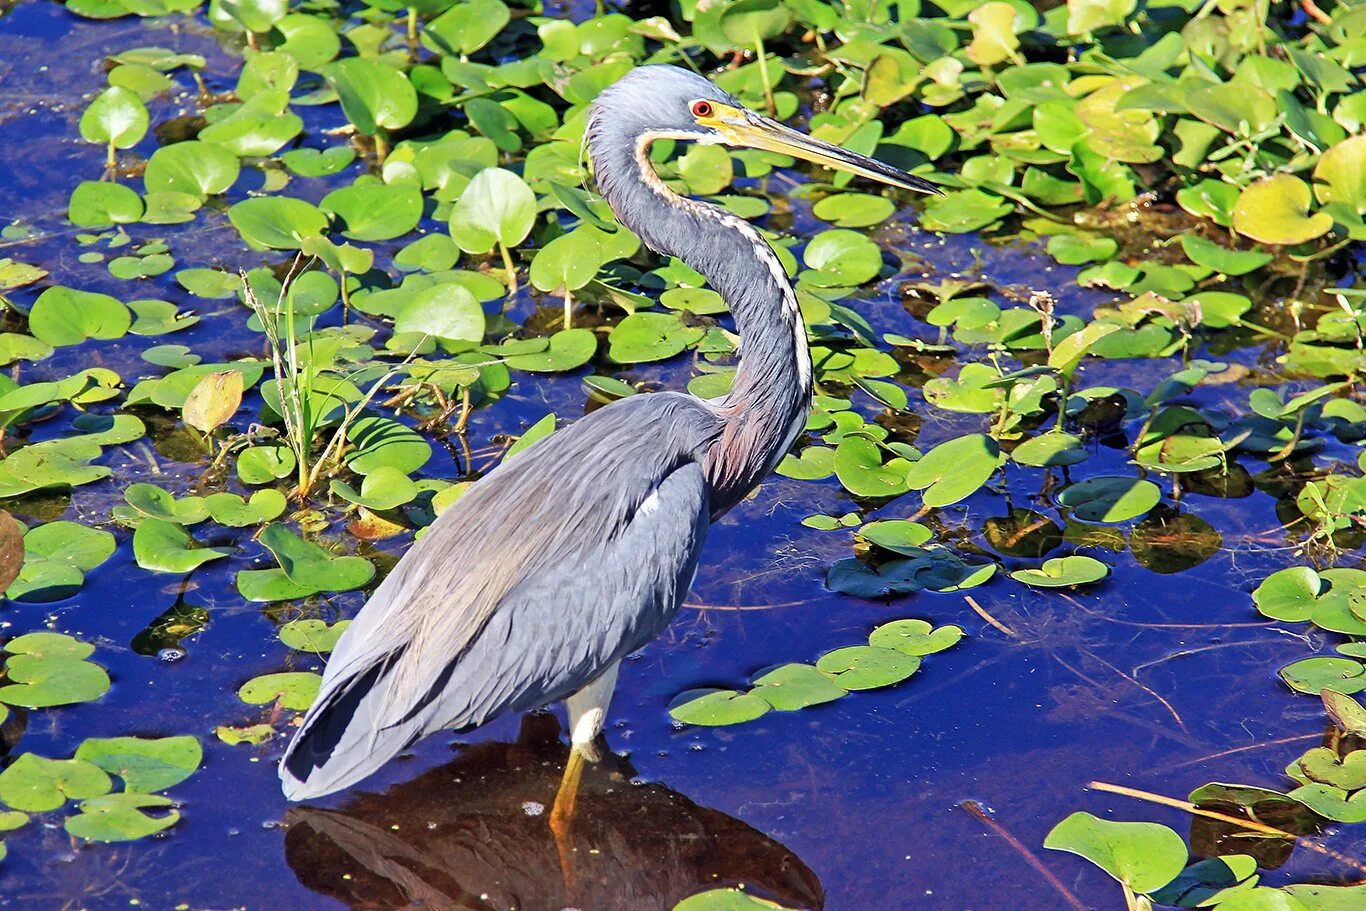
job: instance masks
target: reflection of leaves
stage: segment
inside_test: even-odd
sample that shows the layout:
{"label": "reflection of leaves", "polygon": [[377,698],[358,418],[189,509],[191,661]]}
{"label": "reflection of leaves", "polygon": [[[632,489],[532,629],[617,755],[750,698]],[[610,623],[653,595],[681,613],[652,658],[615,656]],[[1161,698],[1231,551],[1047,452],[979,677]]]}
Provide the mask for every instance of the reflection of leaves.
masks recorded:
{"label": "reflection of leaves", "polygon": [[1217,553],[1222,545],[1222,537],[1216,529],[1202,518],[1189,514],[1178,514],[1159,508],[1148,517],[1135,525],[1130,534],[1129,545],[1136,561],[1151,571],[1164,574],[1183,572],[1204,562]]}

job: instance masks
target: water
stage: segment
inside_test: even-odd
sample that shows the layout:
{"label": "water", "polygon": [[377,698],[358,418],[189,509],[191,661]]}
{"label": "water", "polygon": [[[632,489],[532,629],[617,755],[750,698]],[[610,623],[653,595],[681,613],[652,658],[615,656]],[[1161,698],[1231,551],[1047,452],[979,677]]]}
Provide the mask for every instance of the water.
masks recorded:
{"label": "water", "polygon": [[[1305,654],[1305,642],[1257,618],[1248,593],[1268,572],[1292,562],[1273,496],[1260,490],[1226,499],[1189,492],[1184,509],[1209,522],[1223,539],[1219,552],[1195,567],[1166,575],[1143,567],[1128,551],[1108,557],[1114,574],[1103,586],[1070,596],[1037,595],[997,581],[970,593],[1013,637],[971,612],[962,595],[925,593],[877,604],[828,593],[825,567],[850,553],[850,533],[808,530],[801,518],[853,508],[838,486],[773,478],[713,528],[689,604],[664,636],[623,665],[607,736],[617,755],[587,773],[575,831],[577,890],[568,893],[544,819],[565,755],[552,717],[504,718],[469,737],[433,737],[354,793],[291,809],[280,796],[274,768],[284,742],[228,747],[213,735],[214,726],[264,720],[235,697],[236,687],[258,673],[321,667],[318,658],[295,655],[286,667],[274,632],[282,610],[243,604],[232,583],[237,570],[268,564],[265,550],[241,537],[238,555],[192,575],[189,586],[136,568],[126,530],[117,552],[73,599],[53,605],[6,603],[0,613],[4,634],[49,627],[93,641],[115,684],[100,702],[31,714],[22,745],[45,756],[66,756],[84,736],[198,734],[207,748],[203,769],[174,790],[184,818],[163,837],[127,845],[75,847],[59,826],[32,825],[6,838],[11,854],[0,866],[0,905],[16,908],[372,908],[663,909],[707,886],[743,883],[794,908],[1052,911],[1064,903],[1027,860],[961,806],[971,800],[1036,853],[1050,827],[1074,809],[1190,829],[1185,813],[1086,790],[1093,779],[1180,797],[1211,779],[1284,787],[1283,767],[1320,735],[1321,707],[1279,684],[1274,669]],[[134,297],[100,265],[79,265],[63,210],[72,185],[101,171],[102,150],[74,140],[83,97],[104,85],[99,59],[110,49],[152,44],[205,54],[211,87],[228,86],[233,64],[205,31],[126,20],[101,24],[69,16],[56,4],[25,2],[0,19],[0,115],[10,152],[0,164],[5,216],[31,224],[41,236],[0,248],[75,287]],[[676,729],[665,712],[675,694],[700,685],[740,686],[761,668],[861,642],[873,625],[906,616],[963,625],[971,638],[928,661],[913,681],[789,715],[778,711],[735,729]],[[885,247],[921,258],[858,305],[878,331],[935,337],[901,305],[901,280],[961,271],[999,285],[1055,289],[1065,312],[1084,313],[1110,296],[1078,288],[1037,249],[918,233],[909,212],[879,234]],[[131,379],[156,372],[137,353],[157,341],[189,345],[206,358],[260,352],[237,304],[195,302],[166,274],[145,293],[199,307],[205,319],[191,330],[151,342],[136,337],[63,350],[42,363],[15,368],[27,379],[62,375],[98,362]],[[519,377],[509,397],[473,418],[471,446],[522,430],[550,411],[571,419],[588,407],[578,377]],[[257,264],[219,213],[191,226],[135,226],[136,238],[169,237],[180,266]],[[1039,508],[1042,494],[1008,468],[1009,499],[989,489],[942,513],[943,532],[995,553],[982,528],[1016,509]],[[64,498],[32,498],[9,506],[20,517],[105,522],[120,490],[103,482]],[[198,471],[163,442],[154,459],[113,454],[118,481],[146,480],[183,491]],[[1088,907],[1115,907],[1119,895],[1101,873],[1069,857],[1043,858]],[[207,612],[207,625],[183,641],[132,645],[160,615],[189,606]],[[1175,363],[1124,362],[1086,367],[1081,383],[1139,385],[1175,369]],[[1332,876],[1335,868],[1315,853],[1297,850],[1268,882]],[[916,442],[924,448],[980,423],[927,411]],[[690,373],[686,359],[619,374],[679,388]],[[322,599],[325,619],[353,615],[365,597],[354,592]],[[439,448],[423,474],[449,478],[459,471],[455,447]],[[1203,386],[1195,402],[1245,401],[1245,387]],[[1251,344],[1218,356],[1256,369],[1270,352]],[[1366,849],[1366,832],[1343,829],[1333,846],[1350,857]],[[820,225],[801,202],[791,229],[801,236]],[[1123,450],[1102,450],[1094,466],[1124,467]],[[875,517],[906,517],[914,508],[907,497]],[[945,369],[932,363],[908,365],[904,379]],[[397,557],[406,538],[375,545]],[[512,314],[523,320],[533,307],[524,296]],[[228,200],[253,187],[243,179]]]}

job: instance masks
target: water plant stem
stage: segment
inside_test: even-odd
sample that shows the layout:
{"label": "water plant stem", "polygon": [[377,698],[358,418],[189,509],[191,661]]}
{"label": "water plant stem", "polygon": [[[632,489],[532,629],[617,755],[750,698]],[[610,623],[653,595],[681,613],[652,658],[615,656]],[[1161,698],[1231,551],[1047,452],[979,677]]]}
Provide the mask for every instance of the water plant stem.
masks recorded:
{"label": "water plant stem", "polygon": [[1035,870],[1039,872],[1070,906],[1078,911],[1090,911],[1033,852],[1017,838],[991,817],[977,801],[967,799],[958,805],[1001,838],[1026,860]]}
{"label": "water plant stem", "polygon": [[509,291],[509,297],[514,296],[518,290],[518,284],[515,265],[514,264],[508,247],[500,241],[498,247],[503,263],[506,278],[505,278]]}
{"label": "water plant stem", "polygon": [[1223,822],[1266,835],[1296,841],[1311,850],[1329,857],[1360,872],[1366,872],[1366,863],[1348,857],[1307,839],[1301,840],[1301,836],[1252,820],[1203,808],[1193,803],[1138,789],[1096,781],[1087,784],[1089,789],[1112,793],[1183,810],[1190,813]]}
{"label": "water plant stem", "polygon": [[767,111],[770,117],[777,117],[777,112],[770,75],[768,69],[766,55],[763,40],[756,26],[755,35],[755,45]]}

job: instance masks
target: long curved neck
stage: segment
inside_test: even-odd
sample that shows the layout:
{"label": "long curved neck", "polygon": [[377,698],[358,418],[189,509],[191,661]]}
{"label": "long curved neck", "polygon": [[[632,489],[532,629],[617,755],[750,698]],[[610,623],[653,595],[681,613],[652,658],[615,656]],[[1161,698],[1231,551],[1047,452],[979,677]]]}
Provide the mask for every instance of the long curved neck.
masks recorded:
{"label": "long curved neck", "polygon": [[649,143],[658,136],[642,133],[636,140],[593,149],[600,190],[623,224],[657,252],[674,255],[702,274],[729,305],[739,334],[741,356],[731,391],[724,398],[707,403],[723,421],[723,433],[706,466],[716,495],[713,512],[723,512],[744,497],[776,465],[805,424],[812,391],[811,361],[804,326],[794,292],[776,255],[751,224],[721,209],[673,194],[659,179],[648,160]]}

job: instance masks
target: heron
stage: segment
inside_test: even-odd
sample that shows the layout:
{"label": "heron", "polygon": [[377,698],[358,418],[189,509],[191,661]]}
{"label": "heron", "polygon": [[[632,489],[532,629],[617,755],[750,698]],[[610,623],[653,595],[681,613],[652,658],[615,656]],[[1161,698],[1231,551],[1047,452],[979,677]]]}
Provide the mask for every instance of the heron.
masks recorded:
{"label": "heron", "polygon": [[709,525],[743,500],[776,465],[805,427],[812,391],[812,365],[797,297],[777,256],[752,224],[720,208],[676,193],[657,175],[648,156],[653,142],[668,139],[772,151],[910,190],[938,194],[934,184],[877,160],[816,139],[747,109],[700,74],[670,65],[636,67],[595,98],[587,116],[586,141],[599,191],[621,223],[657,253],[674,255],[702,274],[729,305],[741,345],[731,391],[708,401],[674,390],[627,397],[584,416],[491,471],[442,514],[388,575],[342,635],[327,663],[319,694],[297,729],[278,767],[285,795],[292,800],[315,798],[356,784],[420,739],[439,731],[469,732],[502,715],[566,702],[571,749],[550,821],[558,833],[567,831],[584,762],[594,760],[621,662],[663,632],[691,587]]}

